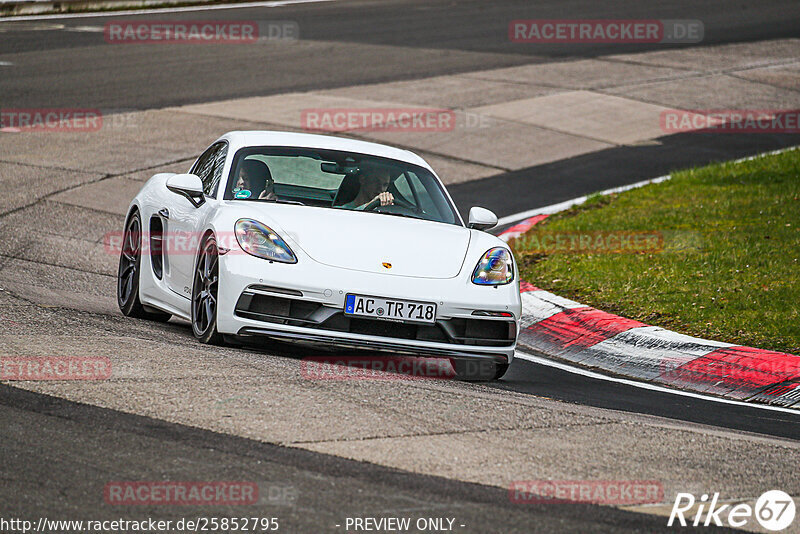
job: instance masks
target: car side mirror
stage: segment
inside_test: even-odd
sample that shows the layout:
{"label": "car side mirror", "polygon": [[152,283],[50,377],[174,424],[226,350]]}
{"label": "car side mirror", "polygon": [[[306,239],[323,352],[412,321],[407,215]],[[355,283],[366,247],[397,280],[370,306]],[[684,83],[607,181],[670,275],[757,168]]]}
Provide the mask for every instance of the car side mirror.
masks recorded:
{"label": "car side mirror", "polygon": [[498,223],[498,218],[493,212],[485,208],[479,207],[472,207],[469,212],[468,221],[468,227],[480,230],[487,230],[495,227]]}
{"label": "car side mirror", "polygon": [[196,207],[202,205],[204,201],[203,184],[201,178],[193,174],[175,174],[167,179],[166,184],[167,189],[175,193],[185,197]]}

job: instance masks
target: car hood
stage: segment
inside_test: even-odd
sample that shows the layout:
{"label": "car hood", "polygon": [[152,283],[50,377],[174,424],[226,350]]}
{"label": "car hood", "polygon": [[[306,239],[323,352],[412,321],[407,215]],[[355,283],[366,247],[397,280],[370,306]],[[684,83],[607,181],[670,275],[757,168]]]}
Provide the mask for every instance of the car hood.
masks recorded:
{"label": "car hood", "polygon": [[461,226],[381,214],[315,207],[268,204],[259,207],[264,215],[261,220],[280,233],[293,249],[297,247],[314,260],[325,265],[361,271],[391,275],[430,278],[452,278],[458,275],[464,262],[472,232]]}

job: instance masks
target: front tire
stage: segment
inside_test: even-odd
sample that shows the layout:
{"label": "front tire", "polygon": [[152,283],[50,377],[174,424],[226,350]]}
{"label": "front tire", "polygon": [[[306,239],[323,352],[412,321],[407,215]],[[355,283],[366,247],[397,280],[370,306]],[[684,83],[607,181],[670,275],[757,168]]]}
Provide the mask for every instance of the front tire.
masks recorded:
{"label": "front tire", "polygon": [[480,359],[454,359],[450,359],[457,379],[464,381],[488,381],[497,380],[503,377],[508,369],[509,364]]}
{"label": "front tire", "polygon": [[506,373],[510,365],[511,364],[505,363],[497,363],[495,368],[495,372],[493,380],[498,380],[502,378]]}
{"label": "front tire", "polygon": [[144,308],[139,297],[139,285],[141,270],[141,258],[142,226],[139,212],[135,211],[130,216],[124,232],[117,277],[117,300],[119,308],[125,316],[161,322],[170,320],[171,314],[157,311],[149,311]]}
{"label": "front tire", "polygon": [[215,238],[211,234],[203,241],[196,264],[193,279],[191,309],[191,322],[194,335],[200,342],[206,344],[219,345],[223,344],[223,336],[217,331],[217,310],[219,279],[219,253]]}

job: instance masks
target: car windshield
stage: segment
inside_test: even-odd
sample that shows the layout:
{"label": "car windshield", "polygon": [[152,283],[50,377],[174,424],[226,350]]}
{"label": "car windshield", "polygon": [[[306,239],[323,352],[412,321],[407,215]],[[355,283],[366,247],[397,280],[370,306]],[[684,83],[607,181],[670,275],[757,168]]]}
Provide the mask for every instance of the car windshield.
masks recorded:
{"label": "car windshield", "polygon": [[224,197],[229,200],[273,202],[359,211],[421,219],[457,225],[461,224],[451,203],[446,196],[441,186],[431,172],[417,165],[390,159],[356,153],[305,148],[254,147],[239,150],[235,156]]}

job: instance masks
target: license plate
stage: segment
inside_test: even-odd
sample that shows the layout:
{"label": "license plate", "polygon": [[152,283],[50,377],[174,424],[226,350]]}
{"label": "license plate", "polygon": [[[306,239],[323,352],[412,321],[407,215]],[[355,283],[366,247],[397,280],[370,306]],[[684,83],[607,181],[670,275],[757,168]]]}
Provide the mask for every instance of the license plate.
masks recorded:
{"label": "license plate", "polygon": [[435,323],[436,313],[436,305],[431,303],[418,302],[365,296],[352,294],[347,294],[345,302],[344,314],[349,315],[403,321]]}

